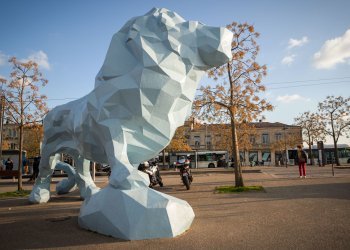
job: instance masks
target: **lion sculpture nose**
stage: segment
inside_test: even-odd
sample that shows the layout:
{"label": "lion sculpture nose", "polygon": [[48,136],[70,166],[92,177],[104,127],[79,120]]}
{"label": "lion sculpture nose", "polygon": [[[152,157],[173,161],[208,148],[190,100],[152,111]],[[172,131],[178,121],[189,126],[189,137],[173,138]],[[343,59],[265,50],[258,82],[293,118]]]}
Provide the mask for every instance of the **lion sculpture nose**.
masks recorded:
{"label": "lion sculpture nose", "polygon": [[213,67],[220,66],[223,64],[228,62],[232,57],[231,47],[231,43],[233,38],[233,33],[226,28],[214,27],[203,26],[198,32],[203,35],[203,39],[199,39],[199,53],[201,58],[206,65]]}

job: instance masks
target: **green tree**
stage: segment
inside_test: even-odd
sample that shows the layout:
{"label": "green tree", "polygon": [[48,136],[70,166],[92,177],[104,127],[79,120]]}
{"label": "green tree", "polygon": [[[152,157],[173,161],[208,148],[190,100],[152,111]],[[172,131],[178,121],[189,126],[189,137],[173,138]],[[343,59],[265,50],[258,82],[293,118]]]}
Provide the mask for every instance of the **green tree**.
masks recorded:
{"label": "green tree", "polygon": [[[12,123],[18,125],[19,129],[19,152],[23,151],[23,135],[24,127],[29,124],[34,124],[38,122],[41,122],[44,116],[48,111],[45,100],[47,96],[39,94],[39,88],[44,86],[49,82],[41,76],[43,75],[39,70],[38,64],[32,61],[24,62],[20,62],[13,56],[9,61],[12,65],[12,71],[9,80],[2,79],[1,81],[3,90],[3,95],[5,96],[6,104],[5,111],[6,119]],[[22,154],[19,153],[19,163],[18,186],[18,190],[22,190],[22,168],[20,167],[22,162]]]}
{"label": "green tree", "polygon": [[234,22],[226,27],[234,33],[232,44],[232,60],[225,65],[212,69],[208,73],[208,77],[221,82],[213,87],[209,85],[200,87],[200,94],[197,95],[194,102],[194,111],[198,119],[210,122],[223,123],[230,124],[231,133],[231,137],[235,167],[235,186],[238,187],[244,186],[239,154],[239,142],[237,130],[238,124],[245,122],[251,122],[257,119],[262,112],[272,110],[274,107],[259,95],[266,90],[261,81],[263,76],[265,76],[267,68],[257,63],[256,59],[260,49],[255,40],[259,37],[259,33],[255,32],[254,27],[246,23],[240,24]]}

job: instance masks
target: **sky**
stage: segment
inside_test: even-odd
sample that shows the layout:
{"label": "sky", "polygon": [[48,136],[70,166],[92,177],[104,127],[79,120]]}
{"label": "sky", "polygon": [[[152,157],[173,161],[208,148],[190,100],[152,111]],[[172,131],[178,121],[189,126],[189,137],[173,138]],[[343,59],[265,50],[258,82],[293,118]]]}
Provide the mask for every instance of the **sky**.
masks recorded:
{"label": "sky", "polygon": [[[49,108],[77,99],[87,94],[93,89],[95,77],[101,67],[112,36],[132,17],[143,15],[154,7],[163,7],[176,12],[187,20],[195,20],[211,26],[224,26],[234,21],[239,23],[246,22],[253,25],[261,35],[257,41],[261,49],[258,58],[258,63],[267,65],[268,73],[263,82],[267,89],[264,95],[275,107],[273,112],[264,113],[267,122],[280,122],[293,125],[294,118],[307,111],[316,112],[318,103],[330,95],[337,96],[350,97],[350,1],[346,0],[292,0],[288,1],[262,0],[239,1],[233,0],[162,0],[138,0],[121,1],[113,0],[50,0],[0,0],[0,77],[8,78],[11,68],[7,61],[12,55],[22,60],[33,60],[37,62],[49,84],[39,92],[47,95]],[[350,139],[344,137],[338,142],[350,144]],[[204,78],[200,84],[206,84],[208,80]],[[333,142],[328,138],[327,143]]]}

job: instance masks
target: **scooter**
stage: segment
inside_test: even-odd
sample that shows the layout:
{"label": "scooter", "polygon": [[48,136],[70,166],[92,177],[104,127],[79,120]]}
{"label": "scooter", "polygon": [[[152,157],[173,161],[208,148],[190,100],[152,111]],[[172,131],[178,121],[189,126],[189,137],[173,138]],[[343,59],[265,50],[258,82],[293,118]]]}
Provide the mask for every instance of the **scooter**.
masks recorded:
{"label": "scooter", "polygon": [[144,172],[148,174],[150,180],[150,184],[149,187],[152,188],[158,184],[159,184],[160,187],[163,187],[163,184],[158,165],[159,164],[155,161],[146,162],[148,161],[145,162],[140,164],[138,168],[138,170]]}
{"label": "scooter", "polygon": [[180,169],[180,176],[184,185],[185,185],[187,190],[191,189],[190,188],[190,186],[193,180],[193,177],[190,168],[190,162],[188,159],[182,158],[176,163],[176,167]]}

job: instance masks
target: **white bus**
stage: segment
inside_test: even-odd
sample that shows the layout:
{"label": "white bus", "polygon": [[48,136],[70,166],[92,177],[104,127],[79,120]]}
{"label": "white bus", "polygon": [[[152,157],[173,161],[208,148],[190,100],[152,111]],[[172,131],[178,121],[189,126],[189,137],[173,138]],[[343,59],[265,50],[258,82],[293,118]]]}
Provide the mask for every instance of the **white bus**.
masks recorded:
{"label": "white bus", "polygon": [[[170,167],[174,167],[175,163],[182,157],[186,157],[190,159],[191,163],[191,168],[207,168],[226,167],[228,164],[229,159],[227,151],[189,151],[187,152],[175,152],[165,153],[165,163]],[[161,152],[159,155],[159,161],[161,165],[163,161],[163,155]]]}

